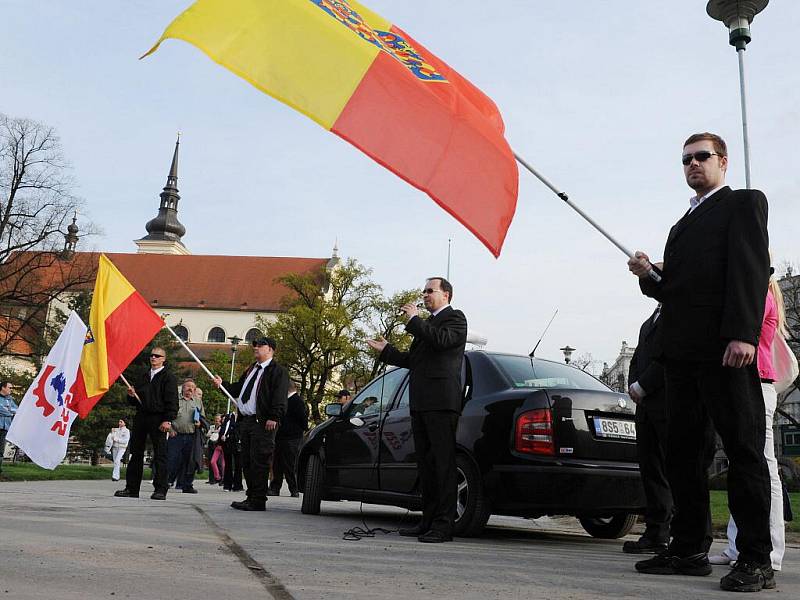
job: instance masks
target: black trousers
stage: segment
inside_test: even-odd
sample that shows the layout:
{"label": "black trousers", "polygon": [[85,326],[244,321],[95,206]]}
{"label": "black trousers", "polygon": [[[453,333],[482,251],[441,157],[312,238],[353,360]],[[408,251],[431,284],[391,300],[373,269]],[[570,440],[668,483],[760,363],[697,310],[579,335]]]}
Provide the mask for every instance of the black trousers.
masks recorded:
{"label": "black trousers", "polygon": [[241,452],[236,450],[237,441],[233,440],[224,442],[224,450],[225,464],[223,482],[223,488],[227,490],[240,490],[243,488],[242,481],[243,473],[241,461]]}
{"label": "black trousers", "polygon": [[254,416],[242,416],[239,421],[238,430],[242,446],[242,467],[247,486],[246,495],[250,501],[258,503],[266,501],[270,463],[275,447],[275,431],[266,431],[264,423],[257,422]]}
{"label": "black trousers", "polygon": [[[645,397],[642,404],[638,405],[635,412],[637,451],[641,477],[647,504],[644,516],[646,527],[644,537],[657,542],[664,543],[669,542],[669,531],[673,508],[672,493],[667,479],[665,450],[667,438],[667,417],[664,397],[654,400]],[[653,402],[652,406],[645,405],[649,401]]]}
{"label": "black trousers", "polygon": [[737,544],[740,554],[739,560],[768,563],[772,547],[769,529],[770,495],[770,479],[764,455],[765,435],[765,409],[757,367],[753,365],[739,369],[723,367],[718,363],[669,360],[665,365],[668,414],[667,470],[676,509],[671,528],[672,540],[670,548],[679,556],[708,551],[711,541],[707,531],[710,509],[707,471],[714,457],[708,433],[709,418],[721,439],[729,462],[728,481],[728,500],[730,511],[738,527]]}
{"label": "black trousers", "polygon": [[153,458],[152,463],[155,491],[166,493],[168,488],[167,479],[167,453],[166,434],[158,429],[164,419],[163,414],[146,413],[138,410],[134,417],[131,430],[129,448],[131,452],[126,474],[126,488],[133,492],[139,492],[141,484],[143,469],[143,461],[147,438],[150,438],[153,448]]}
{"label": "black trousers", "polygon": [[298,492],[296,473],[296,464],[299,451],[302,441],[302,437],[282,439],[276,439],[275,452],[273,459],[273,478],[270,484],[270,490],[275,493],[279,493],[285,477],[290,493],[294,494]]}
{"label": "black trousers", "polygon": [[412,411],[412,428],[423,502],[423,511],[422,526],[448,535],[452,535],[456,512],[457,490],[457,478],[455,454],[456,444],[456,430],[459,416],[456,411]]}

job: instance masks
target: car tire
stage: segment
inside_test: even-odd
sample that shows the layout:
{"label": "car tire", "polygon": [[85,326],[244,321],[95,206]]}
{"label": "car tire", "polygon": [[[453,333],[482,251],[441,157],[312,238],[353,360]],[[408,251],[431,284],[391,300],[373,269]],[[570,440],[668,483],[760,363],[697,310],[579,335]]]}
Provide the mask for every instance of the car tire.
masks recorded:
{"label": "car tire", "polygon": [[604,517],[579,517],[580,522],[585,531],[594,537],[604,539],[617,539],[623,537],[631,530],[637,519],[637,514],[619,514],[614,516]]}
{"label": "car tire", "polygon": [[308,457],[306,466],[306,470],[304,492],[302,496],[301,511],[304,514],[319,514],[320,510],[322,495],[324,465],[321,458],[317,454],[313,454]]}
{"label": "car tire", "polygon": [[481,534],[490,516],[490,504],[484,490],[482,479],[477,468],[471,460],[465,454],[457,454],[456,461],[458,482],[456,519],[454,525],[454,535],[461,537],[474,537]]}

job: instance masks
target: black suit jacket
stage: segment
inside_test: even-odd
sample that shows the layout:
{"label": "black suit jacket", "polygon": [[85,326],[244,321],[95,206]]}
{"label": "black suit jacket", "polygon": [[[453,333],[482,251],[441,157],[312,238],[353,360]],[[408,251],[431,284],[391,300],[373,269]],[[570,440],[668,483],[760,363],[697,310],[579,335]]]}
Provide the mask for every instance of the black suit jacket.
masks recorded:
{"label": "black suit jacket", "polygon": [[132,397],[128,397],[129,403],[137,407],[137,410],[150,414],[162,414],[162,421],[172,421],[177,417],[178,409],[178,385],[176,377],[166,366],[151,379],[149,370],[143,375],[135,389],[141,403]]}
{"label": "black suit jacket", "polygon": [[[286,413],[289,377],[287,370],[273,359],[266,368],[258,384],[256,399],[256,420],[260,423],[272,420],[280,423]],[[254,362],[241,376],[238,381],[232,384],[222,383],[235,399],[239,396],[247,376],[256,365]]]}
{"label": "black suit jacket", "polygon": [[728,341],[740,340],[757,346],[764,310],[770,263],[768,248],[767,217],[768,209],[766,197],[758,190],[732,190],[726,186],[708,198],[692,212],[687,214],[671,229],[664,252],[663,280],[658,284],[649,278],[639,280],[642,292],[662,302],[662,326],[661,347],[657,354],[666,358],[699,361],[720,361]]}
{"label": "black suit jacket", "polygon": [[427,320],[416,317],[410,319],[405,329],[415,337],[407,352],[402,352],[391,345],[386,346],[380,356],[381,360],[389,364],[410,369],[410,410],[419,412],[441,410],[461,411],[462,403],[461,365],[462,365],[467,333],[467,320],[462,312],[447,306],[434,317]]}
{"label": "black suit jacket", "polygon": [[308,428],[308,411],[304,399],[296,392],[287,398],[287,411],[283,421],[276,435],[276,439],[293,439],[302,438],[303,434]]}
{"label": "black suit jacket", "polygon": [[662,321],[660,317],[654,321],[655,312],[643,323],[640,329],[637,346],[631,360],[628,380],[631,384],[637,381],[644,390],[646,395],[642,403],[636,406],[638,412],[643,406],[645,410],[663,414],[665,410],[665,393],[664,370],[663,366],[653,358],[659,346],[659,337],[662,331],[661,326]]}

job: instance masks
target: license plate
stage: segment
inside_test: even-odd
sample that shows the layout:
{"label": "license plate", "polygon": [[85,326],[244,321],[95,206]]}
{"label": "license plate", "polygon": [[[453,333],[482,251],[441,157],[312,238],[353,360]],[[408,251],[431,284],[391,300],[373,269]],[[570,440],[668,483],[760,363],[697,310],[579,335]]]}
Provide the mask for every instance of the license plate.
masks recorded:
{"label": "license plate", "polygon": [[594,417],[594,423],[595,431],[597,436],[607,438],[631,440],[636,440],[636,427],[633,421]]}

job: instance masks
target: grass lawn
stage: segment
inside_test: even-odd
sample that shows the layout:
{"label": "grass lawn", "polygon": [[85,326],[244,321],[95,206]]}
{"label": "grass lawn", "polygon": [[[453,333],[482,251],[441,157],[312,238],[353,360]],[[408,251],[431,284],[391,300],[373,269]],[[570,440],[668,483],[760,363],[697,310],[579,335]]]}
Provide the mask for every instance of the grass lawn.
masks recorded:
{"label": "grass lawn", "polygon": [[[727,491],[711,490],[711,507],[714,531],[723,532],[726,530],[729,517],[729,512],[727,502]],[[794,520],[786,523],[786,528],[787,532],[800,533],[800,492],[791,492],[789,495],[794,516]]]}
{"label": "grass lawn", "polygon": [[[102,480],[111,478],[111,466],[69,465],[60,465],[52,471],[40,467],[32,463],[23,463],[11,464],[4,462],[0,481],[30,481],[53,480]],[[151,478],[151,473],[149,468],[144,468],[143,480],[148,482]],[[196,479],[201,481],[209,476],[205,470],[202,474],[196,475]],[[124,482],[126,469],[122,467],[121,478]]]}

